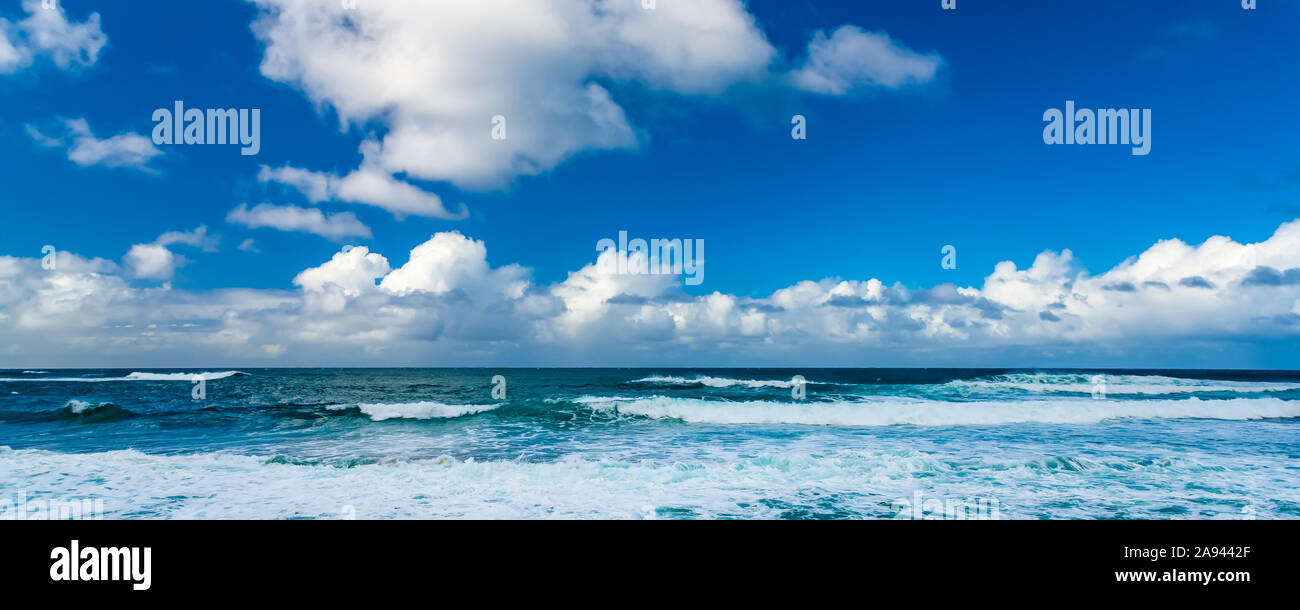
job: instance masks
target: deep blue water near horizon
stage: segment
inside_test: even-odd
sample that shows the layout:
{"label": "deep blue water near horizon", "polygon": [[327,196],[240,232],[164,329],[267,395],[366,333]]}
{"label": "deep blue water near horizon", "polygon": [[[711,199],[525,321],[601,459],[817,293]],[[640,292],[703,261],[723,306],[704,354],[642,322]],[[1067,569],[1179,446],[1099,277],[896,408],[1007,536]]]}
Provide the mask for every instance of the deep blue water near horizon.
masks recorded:
{"label": "deep blue water near horizon", "polygon": [[[0,371],[0,498],[103,499],[107,518],[877,518],[952,516],[939,507],[996,506],[996,518],[1300,518],[1300,371],[1241,371],[963,369],[400,369],[44,369]],[[495,375],[503,376],[505,397],[493,393]]]}

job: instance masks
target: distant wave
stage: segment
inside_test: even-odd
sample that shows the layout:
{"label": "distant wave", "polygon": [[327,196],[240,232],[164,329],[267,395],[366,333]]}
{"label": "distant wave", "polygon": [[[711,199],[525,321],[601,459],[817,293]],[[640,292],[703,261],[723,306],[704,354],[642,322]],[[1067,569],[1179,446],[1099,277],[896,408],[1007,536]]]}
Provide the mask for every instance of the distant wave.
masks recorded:
{"label": "distant wave", "polygon": [[[765,380],[739,379],[705,376],[697,376],[693,378],[688,378],[677,376],[651,376],[627,382],[631,383],[676,386],[702,386],[720,388],[739,386],[754,388],[772,387],[781,388],[791,388],[795,383],[791,380]],[[806,381],[805,384],[816,385],[849,385],[812,381]]]}
{"label": "distant wave", "polygon": [[[33,378],[0,378],[0,382],[13,382],[17,381],[38,382],[108,382],[131,381],[182,381],[191,382],[198,378],[208,381],[222,379],[237,375],[244,376],[249,374],[241,371],[220,371],[222,372],[176,373],[161,373],[133,372],[123,377],[55,377]],[[33,373],[28,370],[23,373]]]}
{"label": "distant wave", "polygon": [[214,380],[226,378],[234,376],[246,376],[249,374],[239,371],[223,371],[219,372],[183,373],[150,373],[134,372],[127,376],[124,380],[157,381],[193,381],[196,377],[206,380]]}
{"label": "distant wave", "polygon": [[1110,395],[1157,395],[1219,392],[1254,393],[1300,390],[1300,384],[1275,382],[1249,382],[1191,379],[1151,375],[1123,375],[1070,373],[1062,374],[1040,373],[1015,373],[975,379],[950,381],[937,387],[956,390],[960,392],[999,390],[1009,389],[1033,393],[1067,393],[1090,394],[1096,385],[1093,380],[1099,376],[1105,380],[1105,394]]}
{"label": "distant wave", "polygon": [[63,409],[71,414],[76,414],[78,415],[101,406],[106,406],[111,403],[102,403],[95,405],[79,400],[70,400]]}
{"label": "distant wave", "polygon": [[341,405],[330,406],[326,409],[337,411],[355,408],[367,415],[374,421],[380,421],[399,418],[424,420],[453,418],[485,412],[498,408],[501,405],[452,405],[430,401],[408,403]]}
{"label": "distant wave", "polygon": [[134,416],[134,412],[110,402],[92,403],[74,399],[69,401],[59,412],[61,416],[79,421],[103,421],[123,419]]}
{"label": "distant wave", "polygon": [[[912,388],[924,394],[989,395],[1012,393],[1053,394],[1092,394],[1096,385],[1092,379],[1100,374],[1078,373],[1013,373],[987,377],[950,381],[938,384],[887,384],[879,386],[887,395],[897,392],[902,388]],[[1118,375],[1104,374],[1106,395],[1159,395],[1209,393],[1258,393],[1300,390],[1299,383],[1204,380],[1151,375]],[[675,387],[742,388],[791,388],[795,383],[791,380],[740,379],[699,375],[694,377],[656,375],[633,380],[626,383]],[[857,384],[807,380],[808,385],[853,386]],[[872,388],[877,386],[867,385],[859,387]]]}
{"label": "distant wave", "polygon": [[866,402],[798,402],[747,401],[737,402],[656,396],[632,399],[600,397],[582,397],[574,400],[595,410],[656,419],[675,419],[692,423],[727,424],[779,424],[853,426],[921,425],[926,426],[995,425],[1025,423],[1066,424],[1090,424],[1113,419],[1174,419],[1191,418],[1233,420],[1300,417],[1300,402],[1269,398],[1233,399],[1203,401],[1199,399],[1132,401],[1073,399],[1045,401],[988,401],[967,403],[899,398]]}

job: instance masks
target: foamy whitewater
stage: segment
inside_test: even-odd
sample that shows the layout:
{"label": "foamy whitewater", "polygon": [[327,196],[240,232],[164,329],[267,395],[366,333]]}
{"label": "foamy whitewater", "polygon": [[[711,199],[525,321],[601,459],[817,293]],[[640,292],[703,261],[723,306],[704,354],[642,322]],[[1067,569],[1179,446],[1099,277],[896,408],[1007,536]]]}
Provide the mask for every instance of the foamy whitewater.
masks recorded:
{"label": "foamy whitewater", "polygon": [[996,506],[995,518],[1098,518],[1257,519],[1300,518],[1300,372],[791,369],[526,369],[73,370],[0,370],[0,519],[9,518],[6,500],[103,499],[107,518],[594,518],[641,519],[750,518],[910,518],[909,502]]}

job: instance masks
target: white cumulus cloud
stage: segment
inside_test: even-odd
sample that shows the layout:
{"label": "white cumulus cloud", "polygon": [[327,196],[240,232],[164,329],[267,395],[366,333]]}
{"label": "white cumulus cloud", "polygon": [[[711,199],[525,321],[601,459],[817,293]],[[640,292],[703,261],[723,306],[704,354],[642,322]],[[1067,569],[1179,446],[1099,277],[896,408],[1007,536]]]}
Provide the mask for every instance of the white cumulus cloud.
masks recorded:
{"label": "white cumulus cloud", "polygon": [[[395,268],[386,256],[363,247],[346,247],[327,261],[293,277],[294,291],[229,289],[199,293],[132,286],[113,264],[62,253],[57,270],[44,270],[36,258],[0,257],[0,330],[15,347],[0,350],[0,366],[55,365],[238,365],[262,363],[305,365],[424,365],[441,364],[596,365],[693,364],[834,366],[941,365],[1013,366],[1017,363],[1117,366],[1139,356],[1154,364],[1244,365],[1242,346],[1300,338],[1300,220],[1281,225],[1270,239],[1249,245],[1220,235],[1197,245],[1166,239],[1099,275],[1082,268],[1068,250],[1042,252],[1028,268],[1000,262],[979,286],[940,285],[913,290],[875,278],[802,280],[758,299],[722,293],[686,295],[679,276],[605,274],[598,258],[551,286],[535,284],[524,266],[488,264],[487,245],[456,232],[439,233],[412,249],[406,262]],[[167,247],[142,243],[125,258],[128,276],[163,278],[174,265]],[[132,331],[150,324],[173,330]]]}
{"label": "white cumulus cloud", "polygon": [[[862,83],[891,87],[930,80],[939,61],[938,54],[916,54],[883,34],[843,26],[828,38],[820,32],[810,45],[807,64],[791,78],[779,69],[780,57],[742,0],[661,1],[651,10],[632,0],[478,0],[474,2],[429,2],[414,0],[359,2],[353,11],[319,0],[249,0],[259,8],[253,30],[265,47],[260,70],[265,77],[300,89],[318,107],[336,112],[344,128],[365,132],[359,167],[341,176],[290,166],[263,170],[259,178],[296,187],[315,203],[329,199],[376,205],[397,214],[456,219],[468,215],[463,205],[451,209],[414,181],[446,183],[471,192],[503,188],[517,177],[541,174],[581,152],[634,149],[639,145],[638,132],[611,90],[629,82],[659,97],[717,95],[736,85],[762,83],[834,94]],[[382,123],[381,136],[372,129]]]}
{"label": "white cumulus cloud", "polygon": [[0,19],[0,74],[13,73],[32,64],[37,57],[46,57],[62,70],[89,66],[96,63],[100,52],[107,42],[107,38],[100,26],[100,17],[98,13],[91,13],[83,23],[69,21],[60,1],[51,8],[45,8],[40,0],[22,0],[22,7],[29,16],[16,22]]}
{"label": "white cumulus cloud", "polygon": [[173,277],[176,267],[184,263],[177,256],[164,246],[157,244],[134,244],[125,256],[124,261],[132,271],[133,277],[143,279],[169,280]]}
{"label": "white cumulus cloud", "polygon": [[168,281],[173,278],[176,269],[187,264],[188,260],[183,256],[174,253],[169,247],[177,244],[190,246],[208,252],[216,252],[220,237],[208,235],[207,226],[200,226],[190,231],[169,231],[162,234],[152,243],[133,245],[124,256],[123,262],[130,271],[131,278]]}

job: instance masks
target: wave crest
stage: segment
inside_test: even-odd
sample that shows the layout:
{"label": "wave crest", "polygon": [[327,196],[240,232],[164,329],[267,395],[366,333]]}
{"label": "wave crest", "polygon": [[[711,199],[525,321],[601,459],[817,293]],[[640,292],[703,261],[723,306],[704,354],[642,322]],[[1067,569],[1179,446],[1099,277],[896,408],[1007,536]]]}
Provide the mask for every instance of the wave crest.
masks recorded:
{"label": "wave crest", "polygon": [[91,403],[74,399],[67,402],[63,408],[58,412],[61,416],[81,422],[97,422],[124,419],[136,415],[131,411],[111,402]]}
{"label": "wave crest", "polygon": [[407,403],[340,405],[326,407],[335,411],[355,408],[367,415],[374,421],[381,421],[389,419],[417,419],[421,420],[436,419],[449,419],[486,412],[498,408],[500,404],[486,405],[453,405],[430,401]]}
{"label": "wave crest", "polygon": [[[627,383],[657,385],[722,388],[740,386],[751,388],[773,387],[778,388],[792,388],[796,383],[792,380],[766,380],[740,379],[706,376],[701,375],[693,378],[688,378],[677,376],[651,376],[630,381]],[[804,383],[810,385],[845,385],[825,382],[805,381]]]}
{"label": "wave crest", "polygon": [[1300,417],[1300,402],[1269,398],[1214,400],[1204,401],[1199,399],[1132,401],[1078,399],[1047,401],[992,401],[963,403],[901,398],[868,402],[846,401],[797,403],[766,401],[735,402],[655,396],[647,398],[626,399],[601,397],[582,397],[575,401],[596,410],[655,419],[675,419],[691,423],[726,424],[778,424],[852,426],[880,426],[903,425],[940,426],[989,425],[1027,423],[1060,424],[1091,424],[1114,419],[1197,419],[1244,420]]}
{"label": "wave crest", "polygon": [[206,381],[218,380],[234,376],[249,376],[244,371],[227,371],[188,373],[184,372],[168,373],[133,372],[123,377],[58,377],[6,378],[0,378],[0,382],[15,382],[19,381],[34,382],[108,382],[131,381],[181,381],[192,382],[197,379],[202,379]]}
{"label": "wave crest", "polygon": [[1058,393],[1091,394],[1097,385],[1094,379],[1100,376],[1105,380],[1105,391],[1107,395],[1156,395],[1225,392],[1238,393],[1258,393],[1300,390],[1300,384],[1279,382],[1231,381],[1181,378],[1155,375],[1117,375],[1098,373],[1013,373],[974,379],[949,381],[937,387],[960,392],[1014,390],[1027,393]]}

